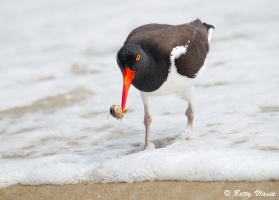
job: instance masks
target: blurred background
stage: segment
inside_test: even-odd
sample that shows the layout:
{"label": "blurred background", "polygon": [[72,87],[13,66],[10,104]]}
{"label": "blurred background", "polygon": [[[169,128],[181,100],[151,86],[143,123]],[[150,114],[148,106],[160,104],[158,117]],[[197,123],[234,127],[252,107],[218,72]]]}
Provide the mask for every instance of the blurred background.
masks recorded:
{"label": "blurred background", "polygon": [[[196,102],[195,135],[204,139],[204,144],[228,148],[247,148],[278,152],[279,148],[278,144],[279,78],[279,39],[279,24],[278,1],[249,0],[245,1],[197,0],[150,1],[150,0],[135,1],[55,0],[38,0],[8,1],[0,0],[0,159],[36,158],[55,155],[80,155],[92,162],[101,159],[114,158],[142,150],[144,141],[143,108],[139,93],[135,88],[131,88],[127,104],[130,111],[125,117],[122,123],[107,116],[111,104],[120,104],[122,88],[122,77],[114,57],[132,29],[147,23],[157,23],[178,24],[187,23],[197,18],[215,26],[207,62],[207,68],[197,80],[195,95]],[[153,117],[151,140],[157,148],[165,147],[175,139],[186,124],[185,110],[188,104],[174,96],[168,96],[159,99],[155,98],[151,100],[151,113]]]}

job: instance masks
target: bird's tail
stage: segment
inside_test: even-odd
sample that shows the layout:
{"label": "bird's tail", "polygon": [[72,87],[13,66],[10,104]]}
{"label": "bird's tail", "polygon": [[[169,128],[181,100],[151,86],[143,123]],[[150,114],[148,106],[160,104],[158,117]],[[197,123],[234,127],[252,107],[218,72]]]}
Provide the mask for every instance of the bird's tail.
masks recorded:
{"label": "bird's tail", "polygon": [[216,28],[214,26],[209,24],[203,23],[203,25],[207,28],[208,38],[209,43],[211,40],[211,38],[213,30],[214,29]]}
{"label": "bird's tail", "polygon": [[202,24],[207,28],[207,31],[209,31],[209,29],[212,29],[210,28],[214,29],[216,28],[212,25],[205,23]]}

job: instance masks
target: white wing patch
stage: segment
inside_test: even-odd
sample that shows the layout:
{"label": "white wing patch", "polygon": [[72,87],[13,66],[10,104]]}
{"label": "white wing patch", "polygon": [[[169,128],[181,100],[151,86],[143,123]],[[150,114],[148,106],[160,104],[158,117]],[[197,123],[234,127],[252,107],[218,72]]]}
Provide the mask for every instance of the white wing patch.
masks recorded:
{"label": "white wing patch", "polygon": [[178,46],[174,48],[173,49],[170,55],[170,59],[171,65],[170,70],[176,69],[175,68],[175,59],[179,58],[179,57],[187,52],[188,45],[190,42],[188,39],[188,44],[180,46]]}

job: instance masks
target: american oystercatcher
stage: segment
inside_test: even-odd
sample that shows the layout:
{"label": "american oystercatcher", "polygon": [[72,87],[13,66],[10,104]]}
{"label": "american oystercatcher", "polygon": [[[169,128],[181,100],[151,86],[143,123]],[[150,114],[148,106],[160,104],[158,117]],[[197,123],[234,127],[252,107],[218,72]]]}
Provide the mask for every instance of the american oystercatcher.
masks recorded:
{"label": "american oystercatcher", "polygon": [[192,95],[194,87],[195,79],[202,70],[204,70],[206,57],[209,51],[209,44],[214,26],[204,23],[198,19],[192,22],[180,25],[156,24],[149,24],[141,26],[133,30],[128,36],[123,46],[117,53],[117,62],[123,75],[122,110],[124,113],[128,92],[131,84],[140,91],[144,107],[145,140],[145,148],[149,147],[149,138],[150,126],[152,119],[149,112],[148,101],[149,96],[153,96],[164,95],[172,93],[176,93],[188,102],[188,107],[185,113],[188,120],[186,130],[182,134],[182,138],[192,135],[194,114],[192,99]]}

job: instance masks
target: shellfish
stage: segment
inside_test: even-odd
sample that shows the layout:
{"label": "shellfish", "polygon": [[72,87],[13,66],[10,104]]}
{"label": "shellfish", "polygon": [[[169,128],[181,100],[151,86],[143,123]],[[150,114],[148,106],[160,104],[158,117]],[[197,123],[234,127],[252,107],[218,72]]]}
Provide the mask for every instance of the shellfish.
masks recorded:
{"label": "shellfish", "polygon": [[128,108],[124,109],[123,113],[122,111],[122,107],[119,105],[112,105],[110,108],[110,113],[114,118],[122,120],[123,116],[127,113],[129,109]]}

